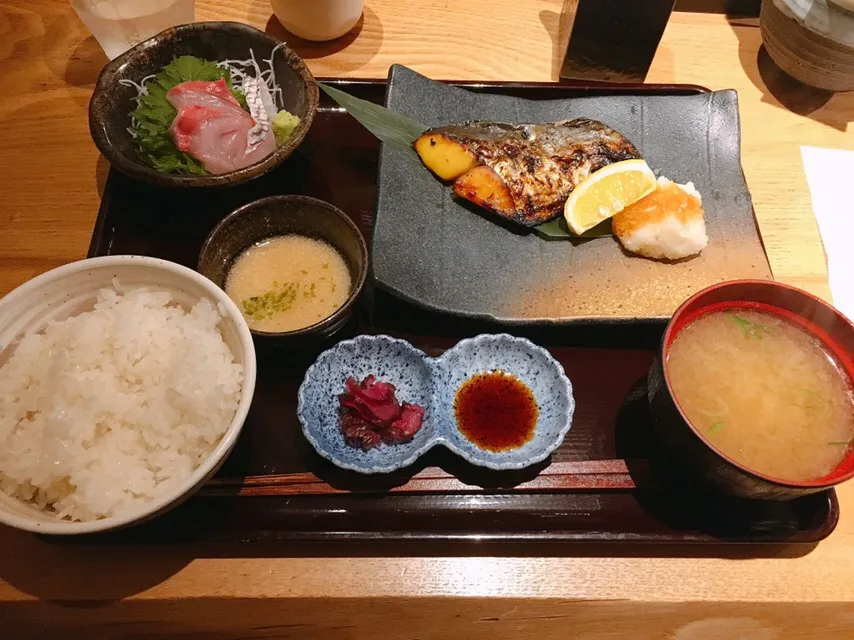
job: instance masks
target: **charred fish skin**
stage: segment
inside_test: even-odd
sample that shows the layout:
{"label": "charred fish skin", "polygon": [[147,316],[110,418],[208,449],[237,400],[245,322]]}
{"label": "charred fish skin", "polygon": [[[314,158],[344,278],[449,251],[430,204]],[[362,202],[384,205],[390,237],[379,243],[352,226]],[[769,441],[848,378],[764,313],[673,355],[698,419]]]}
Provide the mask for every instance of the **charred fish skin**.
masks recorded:
{"label": "charred fish skin", "polygon": [[453,180],[456,194],[522,226],[536,226],[559,216],[565,202],[576,186],[594,172],[612,163],[641,157],[640,153],[626,137],[603,123],[586,118],[550,123],[512,124],[476,121],[429,129],[413,145],[427,167],[443,180]]}

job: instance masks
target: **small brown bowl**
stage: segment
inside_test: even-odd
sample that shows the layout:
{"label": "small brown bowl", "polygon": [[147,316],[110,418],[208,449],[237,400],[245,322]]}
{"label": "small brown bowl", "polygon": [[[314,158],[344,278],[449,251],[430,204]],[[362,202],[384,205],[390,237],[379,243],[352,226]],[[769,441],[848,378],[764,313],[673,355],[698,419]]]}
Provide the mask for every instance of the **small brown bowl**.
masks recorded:
{"label": "small brown bowl", "polygon": [[131,177],[165,187],[202,187],[236,185],[264,175],[284,161],[302,141],[311,125],[317,110],[319,95],[316,81],[302,60],[283,44],[277,51],[274,62],[277,81],[282,90],[284,109],[300,117],[301,121],[289,140],[264,159],[248,167],[224,174],[195,176],[162,173],[148,166],[138,156],[135,141],[127,129],[130,125],[130,113],[135,107],[136,90],[120,83],[124,78],[136,82],[159,71],[177,57],[188,54],[207,60],[248,59],[251,48],[258,60],[270,58],[273,49],[282,43],[249,25],[230,22],[200,22],[167,29],[129,50],[105,66],[99,75],[89,107],[90,133],[97,147],[113,166]]}
{"label": "small brown bowl", "polygon": [[788,500],[827,489],[854,476],[854,447],[849,446],[846,458],[828,475],[813,481],[790,481],[769,476],[752,470],[737,462],[716,448],[686,416],[679,406],[669,380],[666,367],[669,350],[680,331],[690,322],[707,312],[728,307],[754,307],[789,318],[808,331],[833,354],[843,372],[854,380],[854,325],[834,308],[808,293],[786,285],[770,281],[738,280],[712,286],[697,293],[680,306],[666,328],[659,352],[649,374],[649,398],[653,422],[661,443],[671,456],[699,481],[730,494],[745,498],[772,500]]}
{"label": "small brown bowl", "polygon": [[364,286],[368,271],[368,251],[366,241],[355,223],[342,211],[329,203],[307,196],[286,195],[267,197],[244,205],[228,215],[210,232],[203,245],[198,262],[197,270],[224,290],[228,273],[235,259],[244,251],[255,244],[270,237],[292,234],[302,235],[325,241],[339,252],[347,264],[352,283],[350,294],[345,303],[331,315],[317,323],[297,330],[284,332],[268,332],[252,330],[252,334],[263,339],[320,339],[329,337],[341,329],[354,313],[357,300]]}

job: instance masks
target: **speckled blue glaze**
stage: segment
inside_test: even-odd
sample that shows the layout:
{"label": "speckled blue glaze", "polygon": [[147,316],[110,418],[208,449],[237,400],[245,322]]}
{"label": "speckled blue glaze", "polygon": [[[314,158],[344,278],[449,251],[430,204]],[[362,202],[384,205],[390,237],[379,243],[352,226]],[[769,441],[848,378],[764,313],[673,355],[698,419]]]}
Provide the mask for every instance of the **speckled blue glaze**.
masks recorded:
{"label": "speckled blue glaze", "polygon": [[[571,385],[561,365],[544,349],[525,339],[503,334],[492,335],[485,334],[464,340],[438,358],[433,383],[435,392],[431,409],[438,424],[442,425],[443,444],[473,464],[497,470],[520,469],[543,460],[561,444],[570,428],[575,406]],[[531,389],[538,405],[539,414],[533,438],[519,448],[500,452],[488,451],[480,448],[466,438],[458,429],[454,412],[454,402],[457,391],[464,382],[477,373],[500,370],[514,375]]]}
{"label": "speckled blue glaze", "polygon": [[[504,334],[484,335],[464,340],[438,358],[431,358],[405,341],[385,336],[362,336],[342,342],[322,354],[308,370],[299,391],[298,414],[305,436],[321,455],[340,467],[363,473],[386,473],[408,466],[433,446],[442,444],[473,464],[497,470],[520,469],[543,460],[560,445],[570,428],[575,406],[571,385],[560,364],[544,349],[525,339]],[[500,370],[515,375],[531,389],[539,407],[539,415],[533,438],[520,448],[502,452],[485,451],[466,439],[458,430],[453,405],[457,390],[471,375],[490,370]],[[399,445],[382,445],[366,452],[347,446],[340,432],[338,395],[344,391],[346,379],[350,374],[360,380],[370,374],[396,386],[398,399],[425,407],[425,423],[411,442]]]}
{"label": "speckled blue glaze", "polygon": [[[405,341],[382,335],[372,336],[362,335],[350,340],[343,341],[321,354],[317,360],[308,370],[298,393],[298,416],[305,436],[322,457],[343,468],[364,473],[386,473],[410,465],[423,453],[437,443],[435,425],[431,412],[432,386],[431,361],[425,354]],[[409,443],[394,445],[383,444],[367,451],[348,446],[341,433],[338,395],[345,391],[345,380],[351,375],[360,381],[370,374],[395,386],[398,400],[418,404],[425,408],[424,424]]]}

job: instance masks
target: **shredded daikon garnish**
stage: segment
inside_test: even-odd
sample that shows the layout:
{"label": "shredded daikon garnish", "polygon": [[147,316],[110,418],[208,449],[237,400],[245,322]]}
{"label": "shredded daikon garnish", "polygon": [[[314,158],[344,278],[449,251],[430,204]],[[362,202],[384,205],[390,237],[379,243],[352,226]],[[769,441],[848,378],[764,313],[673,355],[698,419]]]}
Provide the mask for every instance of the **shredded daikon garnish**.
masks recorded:
{"label": "shredded daikon garnish", "polygon": [[[146,84],[156,77],[156,74],[151,74],[141,79],[138,83],[130,79],[123,78],[118,81],[120,85],[135,88],[138,94],[134,99],[135,103],[139,106],[139,101],[141,97],[148,94],[148,89],[146,88]],[[138,123],[135,118],[131,117],[131,126],[126,128],[132,137],[137,138],[136,130]]]}
{"label": "shredded daikon garnish", "polygon": [[[273,107],[277,110],[283,108],[283,93],[276,80],[274,64],[275,55],[283,45],[281,43],[272,49],[270,57],[260,60],[266,67],[263,71],[254,54],[254,50],[250,48],[250,57],[245,60],[225,60],[216,64],[222,68],[227,68],[231,74],[233,82],[238,85],[243,86],[247,78],[256,78],[261,80],[265,83],[273,102]],[[275,112],[271,112],[269,107],[266,107],[270,118],[275,117]],[[247,73],[251,69],[255,74]]]}

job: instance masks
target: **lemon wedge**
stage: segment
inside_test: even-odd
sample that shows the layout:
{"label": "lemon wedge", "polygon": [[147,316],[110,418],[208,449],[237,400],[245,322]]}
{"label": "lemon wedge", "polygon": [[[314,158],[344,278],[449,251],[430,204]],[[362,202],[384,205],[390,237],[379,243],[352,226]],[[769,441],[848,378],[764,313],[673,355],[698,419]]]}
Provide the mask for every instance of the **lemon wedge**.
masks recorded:
{"label": "lemon wedge", "polygon": [[657,186],[656,177],[643,159],[632,159],[611,164],[593,173],[573,190],[565,205],[564,216],[571,231],[576,234],[581,234],[633,204],[655,190]]}

